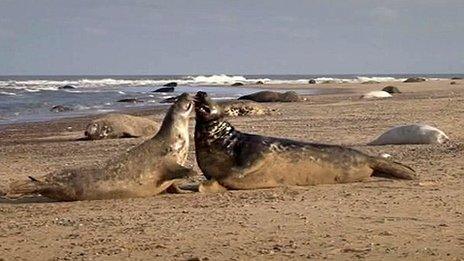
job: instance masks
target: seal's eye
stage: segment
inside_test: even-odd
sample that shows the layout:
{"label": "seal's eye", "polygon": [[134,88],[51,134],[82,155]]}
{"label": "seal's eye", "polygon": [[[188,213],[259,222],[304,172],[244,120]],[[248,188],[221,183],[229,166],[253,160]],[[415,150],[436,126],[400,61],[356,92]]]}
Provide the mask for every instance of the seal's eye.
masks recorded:
{"label": "seal's eye", "polygon": [[191,109],[193,104],[191,103],[192,102],[188,103],[188,105],[186,109],[186,111],[192,110]]}

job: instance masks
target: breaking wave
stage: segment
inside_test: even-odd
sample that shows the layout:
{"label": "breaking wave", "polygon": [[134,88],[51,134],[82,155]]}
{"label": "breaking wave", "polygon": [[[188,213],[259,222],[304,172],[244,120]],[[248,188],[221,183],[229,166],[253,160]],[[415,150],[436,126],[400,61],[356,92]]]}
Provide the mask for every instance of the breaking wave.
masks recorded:
{"label": "breaking wave", "polygon": [[405,78],[383,77],[367,77],[361,76],[353,78],[337,78],[325,77],[313,78],[291,79],[281,79],[259,78],[247,78],[244,76],[219,74],[207,76],[202,75],[196,76],[175,77],[163,79],[115,79],[111,78],[97,79],[60,80],[8,80],[0,81],[0,88],[9,89],[18,89],[30,92],[41,90],[59,90],[59,87],[70,85],[79,88],[105,88],[132,87],[142,87],[161,86],[170,82],[175,82],[179,85],[206,86],[210,85],[214,86],[229,85],[235,83],[253,84],[260,82],[267,84],[307,84],[309,80],[315,80],[316,84],[327,83],[353,83],[376,82],[399,81],[405,80]]}

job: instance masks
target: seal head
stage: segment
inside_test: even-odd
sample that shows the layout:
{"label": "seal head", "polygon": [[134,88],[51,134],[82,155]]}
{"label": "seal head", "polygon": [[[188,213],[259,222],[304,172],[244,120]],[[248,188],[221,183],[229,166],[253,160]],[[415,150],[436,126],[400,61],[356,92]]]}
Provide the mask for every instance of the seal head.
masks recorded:
{"label": "seal head", "polygon": [[195,105],[196,121],[205,122],[207,122],[217,120],[223,117],[223,111],[221,107],[217,103],[213,102],[206,92],[199,91],[196,95],[195,100]]}

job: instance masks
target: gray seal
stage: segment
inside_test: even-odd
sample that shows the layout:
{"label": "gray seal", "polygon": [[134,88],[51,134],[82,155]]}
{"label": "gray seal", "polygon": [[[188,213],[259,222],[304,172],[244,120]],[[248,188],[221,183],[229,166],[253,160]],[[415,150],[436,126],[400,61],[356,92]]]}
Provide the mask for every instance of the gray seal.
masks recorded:
{"label": "gray seal", "polygon": [[257,102],[296,102],[304,100],[304,99],[299,96],[296,92],[292,91],[288,91],[283,93],[271,91],[261,91],[259,92],[258,92],[247,95],[242,96],[237,99],[242,100],[251,100]]}
{"label": "gray seal", "polygon": [[213,192],[229,189],[239,190],[246,189],[270,188],[279,186],[292,185],[304,186],[322,184],[356,182],[365,180],[372,176],[379,176],[403,179],[416,179],[416,174],[410,167],[383,158],[370,156],[359,151],[341,146],[303,142],[286,139],[244,133],[237,130],[223,118],[221,108],[203,92],[198,92],[195,101],[196,122],[195,129],[195,147],[197,163],[208,181],[200,185],[199,190],[203,192]]}
{"label": "gray seal", "polygon": [[153,120],[143,117],[134,116],[125,114],[119,114],[115,113],[106,115],[91,121],[87,126],[84,133],[86,139],[91,140],[125,138],[132,138],[153,136],[159,130],[159,124]]}
{"label": "gray seal", "polygon": [[381,90],[389,93],[391,94],[400,93],[402,92],[397,88],[398,87],[393,86],[387,86],[385,87]]}
{"label": "gray seal", "polygon": [[103,168],[79,169],[70,169],[55,173],[52,173],[40,178],[30,177],[28,181],[16,182],[10,185],[7,197],[30,194],[39,194],[52,199],[63,201],[88,200],[153,196],[162,192],[174,185],[177,180],[195,174],[193,170],[182,166],[186,161],[189,144],[189,135],[188,131],[189,115],[193,108],[193,97],[184,93],[169,109],[158,132],[155,136],[114,159],[108,161]]}

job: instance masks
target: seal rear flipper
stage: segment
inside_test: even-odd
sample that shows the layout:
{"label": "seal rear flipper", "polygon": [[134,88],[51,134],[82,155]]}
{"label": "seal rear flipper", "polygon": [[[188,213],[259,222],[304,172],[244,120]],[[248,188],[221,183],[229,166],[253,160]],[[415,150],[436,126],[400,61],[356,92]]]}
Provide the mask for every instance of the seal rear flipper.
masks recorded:
{"label": "seal rear flipper", "polygon": [[9,191],[5,194],[9,197],[16,196],[28,195],[39,194],[44,188],[44,183],[41,181],[31,176],[28,176],[29,180],[25,181],[21,181],[13,182],[10,185]]}
{"label": "seal rear flipper", "polygon": [[401,163],[392,161],[385,159],[381,158],[371,157],[370,160],[370,166],[374,171],[372,175],[380,177],[392,178],[412,180],[418,179],[417,173],[410,167]]}

